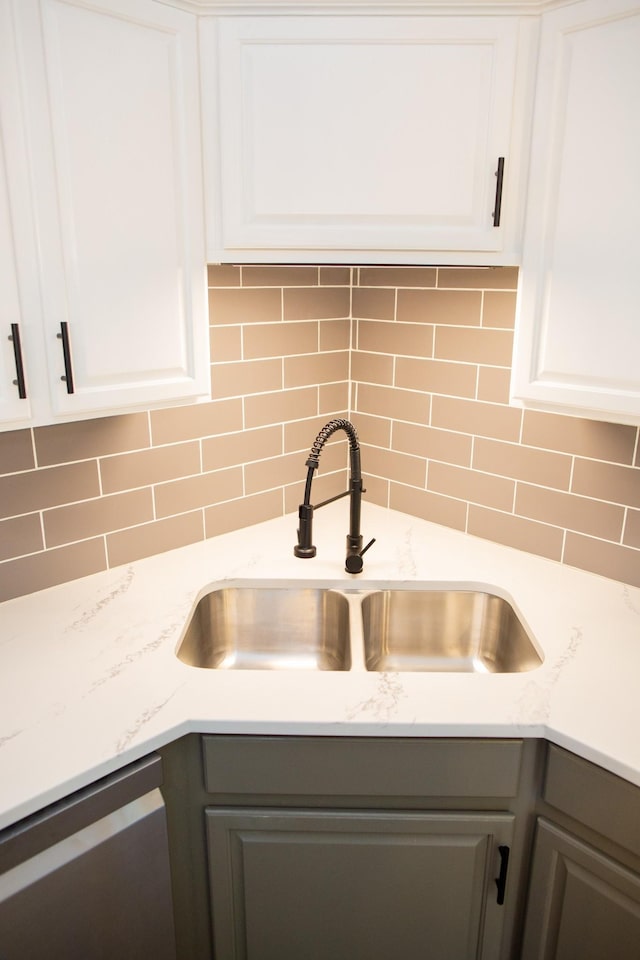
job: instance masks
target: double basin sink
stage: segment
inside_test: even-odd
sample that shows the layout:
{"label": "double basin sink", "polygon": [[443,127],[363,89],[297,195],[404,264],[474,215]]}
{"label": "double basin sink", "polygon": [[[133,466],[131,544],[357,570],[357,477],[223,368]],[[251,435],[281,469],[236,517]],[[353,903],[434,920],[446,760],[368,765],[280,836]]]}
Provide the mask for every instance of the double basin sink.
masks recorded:
{"label": "double basin sink", "polygon": [[190,666],[214,669],[349,671],[349,670],[490,673],[511,673],[531,670],[542,664],[542,657],[524,624],[508,601],[495,593],[474,588],[394,587],[372,585],[351,589],[342,585],[244,583],[222,586],[206,594],[197,602],[175,654]]}

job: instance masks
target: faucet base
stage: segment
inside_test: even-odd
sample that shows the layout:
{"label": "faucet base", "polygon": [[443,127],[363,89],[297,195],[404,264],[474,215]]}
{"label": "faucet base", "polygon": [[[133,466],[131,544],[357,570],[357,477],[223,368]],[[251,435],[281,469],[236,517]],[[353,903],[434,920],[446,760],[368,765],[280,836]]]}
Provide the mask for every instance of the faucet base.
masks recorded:
{"label": "faucet base", "polygon": [[316,556],[316,547],[312,546],[306,547],[298,545],[295,545],[293,551],[295,556],[299,558],[311,558]]}

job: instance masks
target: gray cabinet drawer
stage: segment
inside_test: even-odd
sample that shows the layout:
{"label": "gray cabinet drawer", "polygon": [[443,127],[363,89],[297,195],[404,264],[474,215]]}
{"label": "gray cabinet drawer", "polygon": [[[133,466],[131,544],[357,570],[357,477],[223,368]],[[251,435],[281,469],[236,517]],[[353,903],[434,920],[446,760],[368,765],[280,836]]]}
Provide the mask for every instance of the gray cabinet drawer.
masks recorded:
{"label": "gray cabinet drawer", "polygon": [[554,745],[549,745],[543,799],[553,807],[636,855],[640,857],[640,789],[615,775]]}
{"label": "gray cabinet drawer", "polygon": [[268,796],[325,797],[329,796],[399,798],[457,797],[514,797],[518,790],[522,750],[522,740],[356,738],[208,736],[203,738],[205,786],[208,793],[224,797],[251,795],[253,804]]}

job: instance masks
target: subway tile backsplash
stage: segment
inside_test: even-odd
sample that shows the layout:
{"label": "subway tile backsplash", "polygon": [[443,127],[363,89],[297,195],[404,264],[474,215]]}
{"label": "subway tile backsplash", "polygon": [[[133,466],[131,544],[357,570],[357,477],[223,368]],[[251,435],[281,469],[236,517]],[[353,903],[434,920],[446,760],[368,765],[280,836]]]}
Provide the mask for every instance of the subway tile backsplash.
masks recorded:
{"label": "subway tile backsplash", "polygon": [[[0,600],[16,596],[296,510],[301,498],[306,455],[318,430],[333,416],[349,416],[359,429],[368,500],[640,587],[640,458],[639,428],[511,408],[507,399],[518,271],[512,268],[224,266],[209,267],[212,402],[0,434]],[[327,444],[316,489],[319,498],[338,492],[346,486],[347,456],[343,443]]]}

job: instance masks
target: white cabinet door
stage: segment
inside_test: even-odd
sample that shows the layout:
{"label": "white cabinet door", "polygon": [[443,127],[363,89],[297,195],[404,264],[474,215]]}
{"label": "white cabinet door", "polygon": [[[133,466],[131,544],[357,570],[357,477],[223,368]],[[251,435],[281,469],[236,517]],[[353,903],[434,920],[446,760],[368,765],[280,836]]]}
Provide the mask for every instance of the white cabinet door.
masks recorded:
{"label": "white cabinet door", "polygon": [[[209,386],[196,18],[150,0],[13,0],[21,93],[25,115],[38,244],[38,269],[42,292],[44,345],[49,381],[50,414],[41,413],[40,421],[135,408],[208,394]],[[68,364],[64,362],[61,333],[68,336]]]}
{"label": "white cabinet door", "polygon": [[27,395],[23,361],[21,312],[17,279],[17,274],[4,154],[2,131],[0,126],[0,420],[22,421],[30,418],[30,406]]}
{"label": "white cabinet door", "polygon": [[[518,231],[522,167],[520,151],[527,109],[514,116],[514,105],[526,106],[530,60],[531,24],[516,17],[309,17],[227,17],[203,22],[204,118],[208,155],[205,165],[208,193],[208,256],[216,260],[323,260],[361,262],[420,262],[428,255],[429,262],[514,262]],[[496,216],[497,174],[500,158],[504,158],[501,216]]]}
{"label": "white cabinet door", "polygon": [[532,144],[531,180],[528,198],[512,387],[513,399],[526,405],[621,422],[640,422],[640,111],[637,104],[640,87],[640,5],[626,0],[587,0],[544,14]]}

